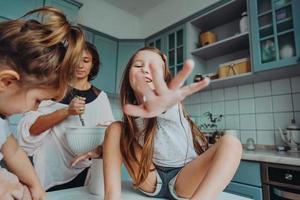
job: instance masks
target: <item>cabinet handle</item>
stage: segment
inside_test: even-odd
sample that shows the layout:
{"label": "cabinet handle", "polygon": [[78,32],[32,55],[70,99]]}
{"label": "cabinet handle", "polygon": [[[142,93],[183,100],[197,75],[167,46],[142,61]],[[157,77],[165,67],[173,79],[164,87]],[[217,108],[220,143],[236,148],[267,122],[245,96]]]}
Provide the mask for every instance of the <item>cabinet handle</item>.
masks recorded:
{"label": "cabinet handle", "polygon": [[293,180],[293,175],[288,173],[285,174],[285,179],[289,181]]}

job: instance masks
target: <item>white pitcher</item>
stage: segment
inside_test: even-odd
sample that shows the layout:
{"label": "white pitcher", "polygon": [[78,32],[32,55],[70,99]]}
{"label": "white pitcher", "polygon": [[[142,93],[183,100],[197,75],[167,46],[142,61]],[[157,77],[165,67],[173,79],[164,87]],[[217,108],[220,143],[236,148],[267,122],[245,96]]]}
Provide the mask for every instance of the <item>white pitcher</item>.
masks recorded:
{"label": "white pitcher", "polygon": [[94,159],[92,160],[91,171],[91,178],[90,183],[88,187],[89,190],[92,194],[100,196],[102,200],[104,197],[104,184],[103,167],[103,159]]}

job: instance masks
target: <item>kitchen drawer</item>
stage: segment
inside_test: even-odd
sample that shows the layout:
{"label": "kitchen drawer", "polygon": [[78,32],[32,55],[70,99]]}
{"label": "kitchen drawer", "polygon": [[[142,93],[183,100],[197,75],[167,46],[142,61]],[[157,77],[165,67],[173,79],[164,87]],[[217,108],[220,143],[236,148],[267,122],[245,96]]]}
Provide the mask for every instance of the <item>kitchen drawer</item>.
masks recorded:
{"label": "kitchen drawer", "polygon": [[240,183],[244,183],[250,185],[257,186],[261,187],[261,176],[260,167],[260,163],[244,161],[241,161],[241,162],[237,171],[235,175],[232,180],[232,181]]}

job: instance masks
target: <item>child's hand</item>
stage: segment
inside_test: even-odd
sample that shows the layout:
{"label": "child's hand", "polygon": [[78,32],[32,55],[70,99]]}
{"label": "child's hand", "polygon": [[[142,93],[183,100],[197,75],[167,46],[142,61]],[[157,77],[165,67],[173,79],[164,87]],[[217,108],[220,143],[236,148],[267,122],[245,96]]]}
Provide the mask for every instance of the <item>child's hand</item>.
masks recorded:
{"label": "child's hand", "polygon": [[21,200],[23,196],[24,189],[22,184],[19,181],[17,177],[13,174],[4,169],[0,169],[0,200],[8,200],[12,199],[17,200]]}
{"label": "child's hand", "polygon": [[29,187],[29,189],[31,196],[32,200],[44,200],[45,198],[45,192],[43,188],[39,185],[38,185],[34,187]]}
{"label": "child's hand", "polygon": [[155,90],[151,90],[149,86],[145,81],[143,74],[136,74],[138,83],[139,84],[138,91],[135,91],[143,95],[143,103],[139,105],[134,105],[128,104],[124,106],[124,111],[127,115],[143,117],[144,118],[149,118],[157,116],[167,110],[174,105],[181,101],[187,96],[192,94],[206,87],[209,83],[209,79],[207,78],[195,83],[188,85],[182,87],[185,81],[194,68],[194,62],[191,60],[187,60],[184,65],[183,69],[173,78],[171,82],[167,85],[162,76],[163,72],[162,73],[163,68],[155,66],[152,64],[150,64],[150,69],[152,74]]}
{"label": "child's hand", "polygon": [[83,160],[95,158],[102,158],[103,152],[102,145],[99,145],[99,146],[92,150],[88,152],[81,154],[74,158],[71,162],[71,166],[73,167],[79,162]]}

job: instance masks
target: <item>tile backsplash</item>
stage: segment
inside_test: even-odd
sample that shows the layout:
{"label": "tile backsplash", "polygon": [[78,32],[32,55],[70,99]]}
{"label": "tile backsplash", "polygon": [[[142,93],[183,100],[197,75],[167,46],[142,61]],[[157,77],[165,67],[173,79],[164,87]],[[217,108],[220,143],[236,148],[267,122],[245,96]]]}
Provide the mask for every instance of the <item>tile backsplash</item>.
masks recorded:
{"label": "tile backsplash", "polygon": [[196,93],[184,100],[185,107],[191,116],[199,126],[209,120],[203,114],[208,111],[212,112],[215,115],[224,115],[224,118],[217,124],[219,130],[230,129],[234,129],[239,130],[241,142],[245,143],[248,138],[253,138],[257,144],[266,145],[283,144],[279,134],[278,127],[285,128],[290,124],[291,119],[295,118],[298,125],[300,125],[300,76],[288,78],[262,82],[225,88],[208,90]]}

